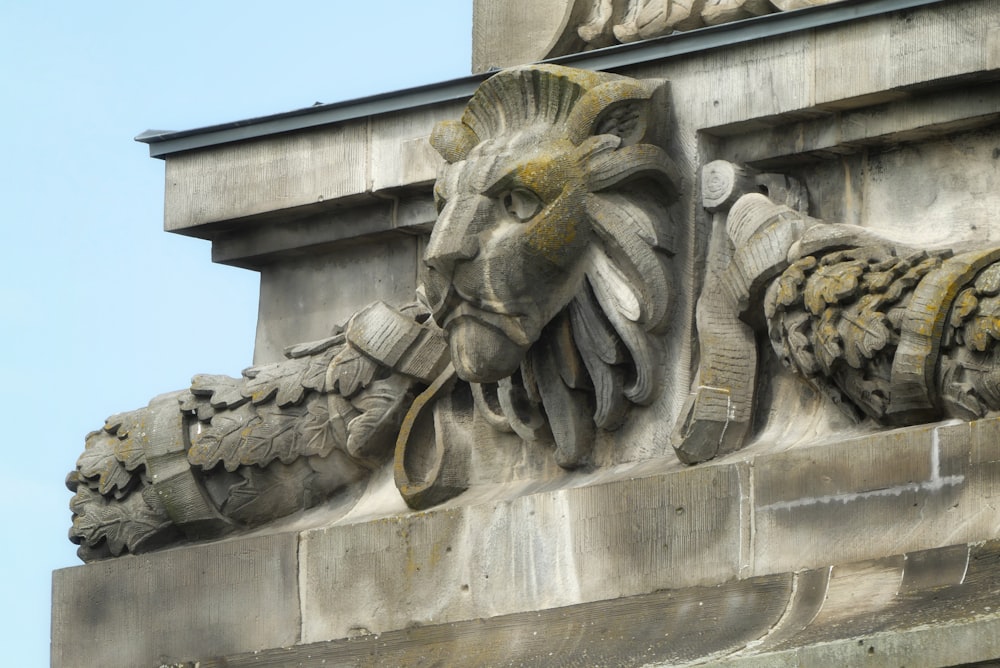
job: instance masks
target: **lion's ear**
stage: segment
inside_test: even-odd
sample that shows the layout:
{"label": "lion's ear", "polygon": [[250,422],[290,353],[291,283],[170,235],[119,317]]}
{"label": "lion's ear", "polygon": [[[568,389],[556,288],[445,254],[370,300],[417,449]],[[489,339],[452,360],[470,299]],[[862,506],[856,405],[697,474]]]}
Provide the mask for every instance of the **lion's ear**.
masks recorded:
{"label": "lion's ear", "polygon": [[429,139],[431,146],[449,163],[455,163],[467,158],[468,154],[479,142],[479,138],[471,128],[461,121],[450,120],[440,122],[435,126]]}
{"label": "lion's ear", "polygon": [[668,154],[657,146],[643,143],[608,151],[596,152],[587,158],[587,183],[590,191],[598,192],[621,186],[639,179],[648,178],[658,182],[663,188],[663,194],[671,199],[679,196],[682,182],[680,172]]}
{"label": "lion's ear", "polygon": [[602,135],[613,135],[622,139],[622,145],[631,145],[650,142],[659,143],[654,136],[659,129],[652,120],[657,117],[666,118],[668,82],[661,80],[617,80],[602,84],[588,90],[574,106],[567,120],[567,137],[577,146],[589,136]]}

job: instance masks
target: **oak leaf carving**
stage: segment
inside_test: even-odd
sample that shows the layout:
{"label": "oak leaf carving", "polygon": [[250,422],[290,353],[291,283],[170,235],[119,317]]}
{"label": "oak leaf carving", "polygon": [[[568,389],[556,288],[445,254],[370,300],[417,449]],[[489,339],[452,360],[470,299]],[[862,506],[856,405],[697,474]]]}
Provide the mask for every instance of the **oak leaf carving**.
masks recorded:
{"label": "oak leaf carving", "polygon": [[261,404],[273,399],[278,405],[283,407],[299,403],[302,399],[306,390],[303,379],[310,366],[308,357],[292,359],[259,367],[254,367],[245,371],[246,384],[243,390],[243,395],[249,398],[253,404]]}
{"label": "oak leaf carving", "polygon": [[833,369],[835,363],[843,354],[840,333],[837,325],[840,318],[840,309],[829,308],[824,311],[815,326],[814,334],[815,338],[815,346],[814,351],[817,359],[822,368],[828,373]]}
{"label": "oak leaf carving", "polygon": [[968,318],[978,310],[979,302],[974,288],[966,288],[960,292],[953,303],[949,321],[950,326],[956,328],[962,326]]}
{"label": "oak leaf carving", "polygon": [[372,382],[378,369],[378,364],[353,347],[347,346],[336,357],[333,362],[334,366],[332,372],[332,388],[327,388],[327,391],[336,391],[345,397],[351,397]]}
{"label": "oak leaf carving", "polygon": [[975,287],[979,294],[986,296],[995,296],[1000,294],[1000,263],[994,263],[979,273],[974,282]]}
{"label": "oak leaf carving", "polygon": [[865,295],[855,307],[843,313],[838,325],[838,330],[842,341],[845,359],[850,367],[861,370],[865,362],[872,359],[876,353],[884,349],[892,338],[892,332],[887,323],[885,315],[877,310],[879,303],[878,298],[872,295]]}
{"label": "oak leaf carving", "polygon": [[148,487],[141,493],[132,494],[122,499],[110,502],[88,487],[81,486],[72,502],[72,509],[82,513],[74,516],[71,534],[74,541],[89,548],[95,547],[104,539],[112,555],[118,556],[126,549],[135,552],[147,538],[156,534],[171,523],[165,513],[158,511],[154,499],[147,499],[147,495],[155,495],[153,488]]}
{"label": "oak leaf carving", "polygon": [[858,288],[858,280],[863,272],[863,265],[857,261],[852,261],[830,266],[820,266],[814,274],[807,281],[804,293],[804,302],[808,310],[815,315],[820,315],[827,307],[839,304],[849,297],[854,295]]}
{"label": "oak leaf carving", "polygon": [[226,471],[235,471],[241,463],[241,448],[245,431],[261,420],[244,406],[239,410],[225,414],[220,414],[213,417],[210,426],[196,438],[188,452],[188,459],[191,464],[207,469],[212,468],[222,461]]}
{"label": "oak leaf carving", "polygon": [[298,427],[301,420],[307,413],[306,407],[302,406],[280,410],[272,404],[265,408],[258,408],[258,417],[241,432],[242,440],[240,451],[239,463],[245,465],[254,465],[265,467],[276,459],[286,464],[300,457],[298,445],[299,436]]}
{"label": "oak leaf carving", "polygon": [[[299,461],[298,465],[290,466],[276,464],[265,468],[251,467],[241,470],[242,480],[231,487],[223,509],[229,515],[242,521],[254,523],[279,515],[286,514],[290,510],[313,503],[303,503],[299,500],[309,493],[308,480],[312,473],[308,466]],[[285,506],[276,510],[275,505]]]}
{"label": "oak leaf carving", "polygon": [[964,337],[965,345],[978,352],[985,352],[992,346],[992,342],[1000,339],[1000,317],[993,315],[979,315],[964,327]]}
{"label": "oak leaf carving", "polygon": [[209,404],[214,410],[233,409],[246,402],[247,398],[242,394],[243,382],[239,379],[221,375],[198,374],[192,379],[190,393],[198,397],[206,397]]}
{"label": "oak leaf carving", "polygon": [[778,279],[775,301],[782,306],[789,306],[798,301],[801,295],[801,290],[807,279],[807,272],[811,272],[817,265],[817,259],[811,255],[793,262]]}
{"label": "oak leaf carving", "polygon": [[115,452],[115,446],[118,441],[117,437],[104,431],[95,431],[88,435],[84,452],[78,458],[77,467],[84,478],[94,482],[100,494],[104,495],[113,494],[117,498],[124,497],[136,481],[135,477],[127,469],[124,463],[119,460]]}

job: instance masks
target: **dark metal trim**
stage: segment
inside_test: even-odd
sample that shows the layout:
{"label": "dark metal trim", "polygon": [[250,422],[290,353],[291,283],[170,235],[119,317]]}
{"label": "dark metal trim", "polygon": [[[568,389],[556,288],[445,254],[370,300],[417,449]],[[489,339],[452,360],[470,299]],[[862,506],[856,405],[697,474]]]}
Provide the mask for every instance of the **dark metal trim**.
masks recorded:
{"label": "dark metal trim", "polygon": [[[584,69],[607,71],[629,67],[756,40],[824,27],[883,14],[943,3],[950,0],[842,0],[833,4],[771,14],[665,36],[649,40],[554,58],[544,62],[568,65]],[[469,98],[478,86],[491,73],[482,73],[438,83],[336,103],[319,105],[278,114],[183,131],[146,131],[135,137],[136,141],[148,144],[151,157],[163,158],[174,153],[294,131],[351,120]]]}
{"label": "dark metal trim", "polygon": [[166,131],[148,130],[135,137],[135,141],[148,144],[151,157],[164,157],[173,153],[304,129],[451,101],[468,99],[489,73],[485,73],[434,84],[335,103],[319,105],[273,115],[182,131]]}

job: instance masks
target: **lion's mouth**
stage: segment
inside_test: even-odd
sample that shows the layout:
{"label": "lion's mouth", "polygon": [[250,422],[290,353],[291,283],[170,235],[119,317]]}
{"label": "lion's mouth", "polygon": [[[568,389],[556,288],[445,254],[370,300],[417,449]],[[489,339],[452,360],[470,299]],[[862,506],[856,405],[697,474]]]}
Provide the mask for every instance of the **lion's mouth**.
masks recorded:
{"label": "lion's mouth", "polygon": [[515,344],[521,346],[527,346],[533,343],[533,338],[529,336],[524,323],[528,319],[526,315],[493,310],[487,305],[459,297],[459,300],[442,314],[442,318],[434,317],[442,328],[448,333],[463,320],[472,320],[498,331]]}
{"label": "lion's mouth", "polygon": [[537,304],[505,301],[482,299],[457,285],[431,269],[424,282],[425,292],[435,323],[449,334],[459,323],[471,321],[495,330],[516,345],[526,347],[534,343],[539,333],[539,317],[532,314],[538,311]]}

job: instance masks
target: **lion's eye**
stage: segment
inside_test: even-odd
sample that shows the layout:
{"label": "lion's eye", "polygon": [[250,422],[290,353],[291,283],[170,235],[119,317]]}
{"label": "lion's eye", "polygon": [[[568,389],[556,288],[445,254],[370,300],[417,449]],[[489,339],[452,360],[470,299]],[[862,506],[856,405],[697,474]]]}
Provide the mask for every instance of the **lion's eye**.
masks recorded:
{"label": "lion's eye", "polygon": [[543,207],[541,199],[532,191],[522,188],[517,188],[503,194],[502,197],[503,206],[507,213],[515,217],[521,222],[526,222],[539,213]]}

